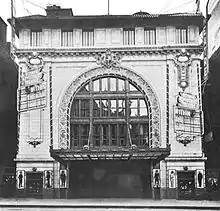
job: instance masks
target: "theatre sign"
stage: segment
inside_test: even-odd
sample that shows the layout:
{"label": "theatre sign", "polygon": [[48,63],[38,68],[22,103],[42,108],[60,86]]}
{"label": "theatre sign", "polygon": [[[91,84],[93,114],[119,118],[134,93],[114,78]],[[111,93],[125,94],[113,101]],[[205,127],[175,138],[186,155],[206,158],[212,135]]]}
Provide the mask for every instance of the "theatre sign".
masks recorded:
{"label": "theatre sign", "polygon": [[33,55],[29,57],[27,61],[24,69],[22,69],[20,73],[21,79],[19,92],[20,92],[19,106],[19,110],[22,111],[32,109],[39,108],[46,105],[46,88],[45,73],[43,69],[44,65],[42,58],[37,55],[39,54],[34,53]]}
{"label": "theatre sign", "polygon": [[195,137],[201,135],[201,131],[200,112],[198,106],[197,96],[196,95],[188,94],[190,93],[179,92],[178,96],[177,97],[177,103],[175,107],[174,105],[174,113],[175,131],[177,135],[177,141],[181,143],[185,146],[189,143],[195,140]]}

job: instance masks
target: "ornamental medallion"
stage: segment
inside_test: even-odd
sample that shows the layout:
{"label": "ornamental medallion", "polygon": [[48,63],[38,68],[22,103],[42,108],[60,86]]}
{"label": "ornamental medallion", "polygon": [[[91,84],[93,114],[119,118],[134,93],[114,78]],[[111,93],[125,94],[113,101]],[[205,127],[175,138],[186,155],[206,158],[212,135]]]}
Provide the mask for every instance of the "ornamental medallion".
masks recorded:
{"label": "ornamental medallion", "polygon": [[96,60],[97,64],[109,69],[112,67],[117,66],[117,64],[119,64],[121,60],[121,57],[117,54],[110,51],[112,50],[108,49],[107,48],[106,52],[96,57]]}

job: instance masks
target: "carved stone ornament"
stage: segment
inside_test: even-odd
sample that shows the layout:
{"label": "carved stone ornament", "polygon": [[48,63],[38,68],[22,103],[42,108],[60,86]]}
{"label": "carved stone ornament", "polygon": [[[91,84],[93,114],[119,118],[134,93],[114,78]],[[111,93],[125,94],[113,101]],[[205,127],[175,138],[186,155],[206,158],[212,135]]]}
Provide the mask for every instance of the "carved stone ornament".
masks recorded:
{"label": "carved stone ornament", "polygon": [[183,50],[178,54],[177,55],[175,59],[175,63],[177,67],[178,71],[178,84],[183,90],[183,91],[188,87],[189,83],[189,67],[192,61],[190,56],[189,53],[187,53],[185,49],[181,49]]}
{"label": "carved stone ornament", "polygon": [[195,137],[195,136],[190,135],[182,133],[178,133],[180,134],[177,134],[177,140],[180,144],[181,143],[185,146],[190,143],[194,141]]}
{"label": "carved stone ornament", "polygon": [[108,49],[107,49],[105,53],[102,54],[97,56],[96,59],[97,64],[109,69],[110,68],[115,66],[119,64],[121,60],[121,57],[117,54],[110,51],[112,50]]}
{"label": "carved stone ornament", "polygon": [[35,138],[31,138],[31,139],[27,141],[27,142],[35,148],[36,148],[37,145],[40,145],[43,141],[41,139]]}
{"label": "carved stone ornament", "polygon": [[70,149],[70,125],[69,121],[70,117],[70,110],[72,103],[77,91],[82,84],[84,84],[90,80],[95,77],[99,77],[103,75],[107,75],[111,74],[115,76],[124,76],[130,80],[135,84],[142,90],[147,99],[149,103],[149,107],[151,120],[150,122],[151,126],[150,135],[149,133],[150,141],[150,148],[156,148],[161,146],[160,128],[160,124],[161,120],[159,102],[156,95],[154,91],[147,81],[143,79],[140,75],[133,71],[123,67],[113,67],[109,72],[109,69],[100,67],[95,68],[85,72],[78,77],[74,80],[72,82],[68,87],[65,92],[61,100],[59,108],[59,149]]}

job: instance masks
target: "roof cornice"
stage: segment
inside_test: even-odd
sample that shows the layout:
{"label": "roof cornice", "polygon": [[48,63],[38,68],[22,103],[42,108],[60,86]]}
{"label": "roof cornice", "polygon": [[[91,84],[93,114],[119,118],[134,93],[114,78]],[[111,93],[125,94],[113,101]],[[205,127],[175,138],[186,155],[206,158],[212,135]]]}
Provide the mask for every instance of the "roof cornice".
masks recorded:
{"label": "roof cornice", "polygon": [[108,49],[109,49],[113,52],[118,53],[121,55],[127,56],[144,55],[161,55],[174,54],[178,53],[183,49],[187,50],[188,53],[193,54],[200,55],[203,51],[203,46],[201,45],[182,45],[176,46],[165,46],[157,47],[159,46],[145,47],[138,47],[134,46],[130,47],[122,47],[100,48],[96,47],[92,48],[34,48],[18,49],[16,50],[16,54],[18,58],[26,57],[32,55],[33,52],[38,52],[39,55],[43,57],[76,57],[93,56],[98,55],[105,52],[107,48]]}

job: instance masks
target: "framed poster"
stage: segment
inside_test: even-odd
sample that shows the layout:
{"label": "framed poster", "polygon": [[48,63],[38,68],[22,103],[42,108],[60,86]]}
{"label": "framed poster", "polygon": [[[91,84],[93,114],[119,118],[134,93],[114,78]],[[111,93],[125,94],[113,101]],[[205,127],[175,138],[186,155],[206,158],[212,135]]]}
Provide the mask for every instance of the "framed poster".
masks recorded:
{"label": "framed poster", "polygon": [[153,169],[153,187],[156,187],[154,188],[159,187],[160,187],[160,181],[161,183],[160,178],[160,169]]}
{"label": "framed poster", "polygon": [[25,189],[25,171],[24,170],[21,170],[17,171],[16,177],[17,185],[17,189]]}
{"label": "framed poster", "polygon": [[60,184],[60,188],[67,188],[67,184],[68,178],[67,170],[60,170],[59,178]]}
{"label": "framed poster", "polygon": [[171,169],[169,170],[168,171],[168,176],[169,184],[169,188],[176,188],[176,170]]}
{"label": "framed poster", "polygon": [[199,188],[204,188],[204,183],[205,179],[204,170],[196,170],[196,187]]}
{"label": "framed poster", "polygon": [[53,176],[52,171],[46,170],[48,171],[44,171],[44,188],[47,189],[52,188],[52,178]]}

